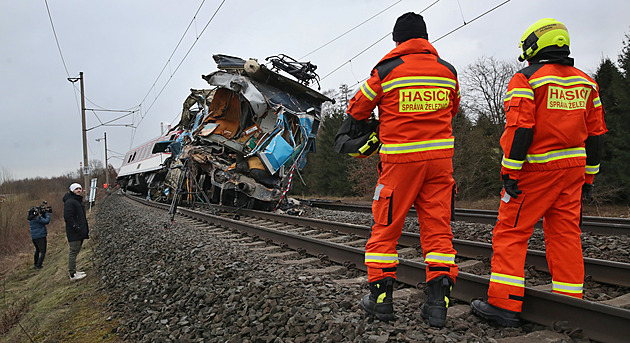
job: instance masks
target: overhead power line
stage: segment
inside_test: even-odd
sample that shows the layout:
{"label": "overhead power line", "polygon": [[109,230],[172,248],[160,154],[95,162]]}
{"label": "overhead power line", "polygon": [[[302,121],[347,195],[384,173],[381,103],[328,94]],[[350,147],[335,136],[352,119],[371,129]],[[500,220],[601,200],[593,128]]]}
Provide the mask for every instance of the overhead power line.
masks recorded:
{"label": "overhead power line", "polygon": [[[202,30],[197,36],[195,40],[182,59],[175,69],[171,74],[166,82],[162,88],[153,100],[147,109],[142,115],[141,113],[141,118],[136,126],[136,129],[146,116],[162,93],[167,86],[170,82],[175,74],[181,66],[185,60],[199,40],[199,39],[203,34],[217,14],[225,2],[227,0],[223,0],[217,8]],[[134,138],[132,137],[132,143]],[[135,137],[135,131],[134,134]]]}
{"label": "overhead power line", "polygon": [[325,47],[330,44],[361,26],[394,6],[401,2],[403,0],[400,0],[382,10],[371,17],[365,20],[364,21],[345,32],[333,39],[321,46],[303,56],[299,58],[299,61],[319,50]]}
{"label": "overhead power line", "polygon": [[54,36],[58,50],[60,54],[61,58],[66,74],[67,77],[70,77],[66,63],[62,52],[56,32],[53,22],[49,7],[47,0],[45,0],[46,7],[48,15],[51,25]]}
{"label": "overhead power line", "polygon": [[195,21],[199,12],[203,6],[206,0],[203,0],[194,15],[181,37],[170,56],[168,58],[164,66],[158,75],[156,79],[140,103],[143,104],[146,99],[151,92],[155,87],[159,79],[162,75],[165,70],[170,63],[175,53],[188,32],[192,25]]}
{"label": "overhead power line", "polygon": [[[356,55],[351,58],[347,61],[345,62],[323,77],[320,79],[323,80],[332,74],[340,69],[347,64],[352,62],[352,60],[361,55],[371,48],[372,47],[377,44],[391,34],[393,33],[391,31],[384,36],[376,41]],[[424,12],[433,6],[441,0],[437,0],[419,12],[420,14]]]}
{"label": "overhead power line", "polygon": [[[446,37],[462,28],[468,24],[473,22],[478,19],[488,14],[493,11],[509,2],[511,0],[507,0],[502,3],[485,12],[469,21],[468,23],[464,20],[463,24],[449,32],[433,41],[431,42],[434,43],[440,40],[445,37]],[[463,18],[463,13],[462,16]]]}
{"label": "overhead power line", "polygon": [[[507,0],[502,3],[492,8],[478,16],[474,18],[468,22],[465,21],[462,13],[463,24],[436,39],[431,42],[432,44],[444,38],[457,31],[465,26],[490,13],[509,2],[511,0]],[[354,56],[349,60],[345,62],[320,79],[322,80],[329,76],[340,69],[347,64],[353,62],[351,61],[364,53],[372,47],[381,41],[390,34],[393,32],[391,32],[386,35],[375,42],[363,50],[358,54]],[[422,13],[441,0],[436,0],[436,1],[418,13]],[[368,80],[366,78],[361,81]],[[360,83],[360,81],[356,83]],[[461,6],[460,11],[461,13]]]}

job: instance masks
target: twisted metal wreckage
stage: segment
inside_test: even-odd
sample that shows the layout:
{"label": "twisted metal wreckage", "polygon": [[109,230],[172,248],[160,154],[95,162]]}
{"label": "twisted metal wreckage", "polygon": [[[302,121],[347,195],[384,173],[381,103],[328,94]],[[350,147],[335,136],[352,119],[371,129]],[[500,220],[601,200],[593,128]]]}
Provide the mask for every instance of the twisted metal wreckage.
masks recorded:
{"label": "twisted metal wreckage", "polygon": [[[316,67],[309,62],[298,62],[283,54],[267,58],[271,65],[271,70],[253,59],[245,60],[235,57],[223,55],[213,55],[219,70],[201,77],[215,88],[197,90],[193,89],[184,103],[180,122],[164,136],[154,141],[151,156],[160,156],[171,153],[156,170],[135,174],[126,156],[119,177],[119,182],[123,188],[147,194],[154,200],[177,202],[179,196],[186,202],[199,201],[265,210],[275,209],[290,188],[294,174],[304,167],[308,153],[314,152],[314,143],[320,121],[322,103],[333,100],[308,87],[309,83],[319,81],[314,71]],[[281,75],[280,70],[291,74],[296,80]]]}

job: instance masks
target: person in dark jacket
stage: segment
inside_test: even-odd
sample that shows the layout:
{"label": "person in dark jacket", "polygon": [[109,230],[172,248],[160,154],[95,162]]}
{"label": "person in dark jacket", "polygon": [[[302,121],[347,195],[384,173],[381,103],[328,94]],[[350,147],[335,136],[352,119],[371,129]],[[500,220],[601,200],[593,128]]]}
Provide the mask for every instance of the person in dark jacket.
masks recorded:
{"label": "person in dark jacket", "polygon": [[84,206],[82,203],[82,186],[76,182],[69,186],[70,192],[66,193],[63,198],[64,206],[64,218],[66,225],[66,232],[69,245],[69,256],[68,267],[71,280],[78,280],[83,278],[87,275],[85,273],[76,271],[76,259],[84,240],[89,238],[89,229]]}
{"label": "person in dark jacket", "polygon": [[31,208],[28,215],[31,237],[36,250],[34,254],[34,269],[42,269],[47,247],[47,230],[46,225],[50,223],[50,215],[48,212],[40,213],[37,208]]}

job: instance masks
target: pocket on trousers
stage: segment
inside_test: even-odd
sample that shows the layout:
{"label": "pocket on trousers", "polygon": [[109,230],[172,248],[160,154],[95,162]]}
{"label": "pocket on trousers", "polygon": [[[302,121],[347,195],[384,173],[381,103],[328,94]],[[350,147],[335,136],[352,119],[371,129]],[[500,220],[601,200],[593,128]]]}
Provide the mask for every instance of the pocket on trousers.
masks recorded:
{"label": "pocket on trousers", "polygon": [[[501,202],[499,211],[498,220],[508,226],[513,227],[517,225],[522,207],[524,202],[525,194],[521,193],[517,198],[510,197],[509,201],[507,203],[503,201]],[[502,200],[505,195],[505,188],[501,192]]]}
{"label": "pocket on trousers", "polygon": [[376,188],[375,193],[373,199],[372,210],[375,223],[386,226],[391,224],[392,220],[392,209],[393,203],[392,199],[393,195],[393,190],[387,186],[382,184],[378,184]]}

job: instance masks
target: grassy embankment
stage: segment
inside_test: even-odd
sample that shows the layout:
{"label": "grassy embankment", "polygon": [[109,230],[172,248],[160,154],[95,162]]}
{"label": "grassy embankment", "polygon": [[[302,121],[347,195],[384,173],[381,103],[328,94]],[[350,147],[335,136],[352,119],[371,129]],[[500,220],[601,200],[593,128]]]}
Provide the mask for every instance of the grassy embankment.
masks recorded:
{"label": "grassy embankment", "polygon": [[[90,240],[86,240],[77,260],[78,269],[87,272],[87,277],[77,281],[69,280],[67,269],[68,249],[63,218],[59,215],[63,207],[52,205],[56,213],[48,227],[48,247],[43,269],[38,271],[33,268],[33,248],[29,235],[27,240],[32,248],[3,259],[3,273],[0,277],[0,342],[117,342],[121,340],[111,331],[120,325],[116,320],[108,320],[109,315],[106,309],[106,295],[97,288],[99,280],[93,267],[94,259]],[[21,228],[28,233],[28,222],[22,218]],[[27,211],[20,207],[19,216],[24,218]],[[10,206],[1,206],[0,210],[5,210]],[[95,207],[88,219],[95,214]]]}

